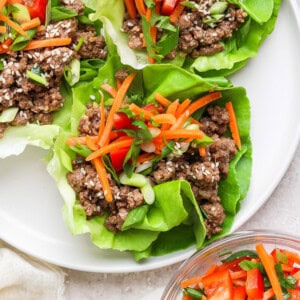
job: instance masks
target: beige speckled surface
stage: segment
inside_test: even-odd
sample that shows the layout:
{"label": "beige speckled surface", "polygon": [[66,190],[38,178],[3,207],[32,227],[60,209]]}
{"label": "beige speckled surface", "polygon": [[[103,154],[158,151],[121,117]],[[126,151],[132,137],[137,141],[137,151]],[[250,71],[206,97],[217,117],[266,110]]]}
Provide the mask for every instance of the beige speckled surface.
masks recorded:
{"label": "beige speckled surface", "polygon": [[[97,274],[70,270],[66,270],[68,277],[66,293],[67,299],[77,300],[78,299],[84,300],[103,299],[118,300],[116,299],[132,300],[137,299],[141,300],[160,299],[160,296],[171,275],[180,264],[175,265],[151,271],[140,273],[118,274]],[[241,229],[270,229],[284,231],[290,233],[296,233],[300,227],[300,163],[300,145],[295,153],[295,157],[281,182],[266,203]]]}

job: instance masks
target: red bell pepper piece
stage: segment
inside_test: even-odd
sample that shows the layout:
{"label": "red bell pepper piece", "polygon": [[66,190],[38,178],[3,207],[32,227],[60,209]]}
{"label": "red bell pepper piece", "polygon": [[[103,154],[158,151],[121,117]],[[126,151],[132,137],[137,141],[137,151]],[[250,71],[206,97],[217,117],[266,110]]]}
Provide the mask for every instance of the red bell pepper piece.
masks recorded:
{"label": "red bell pepper piece", "polygon": [[290,290],[288,291],[290,294],[292,296],[288,299],[295,299],[299,300],[300,298],[300,290]]}
{"label": "red bell pepper piece", "polygon": [[203,286],[208,299],[211,300],[232,300],[233,298],[233,287],[231,278],[230,274],[228,270],[223,270],[225,271],[215,272],[210,275],[206,276],[202,279]]}
{"label": "red bell pepper piece", "polygon": [[246,292],[249,298],[262,298],[264,293],[264,284],[262,275],[259,270],[258,268],[255,268],[248,271],[247,270],[246,287]]}
{"label": "red bell pepper piece", "polygon": [[32,4],[31,5],[27,5],[28,11],[29,9],[30,17],[33,18],[38,17],[43,25],[45,23],[46,13],[46,9],[48,1],[49,0],[33,0]]}
{"label": "red bell pepper piece", "polygon": [[123,164],[126,156],[129,150],[129,148],[119,148],[121,149],[117,149],[110,152],[110,156],[112,164],[112,165],[117,173],[123,169]]}
{"label": "red bell pepper piece", "polygon": [[114,115],[114,126],[116,130],[125,129],[133,129],[132,121],[125,113],[119,112]]}
{"label": "red bell pepper piece", "polygon": [[161,12],[163,15],[167,15],[167,16],[171,15],[171,14],[174,10],[179,0],[164,0],[161,8]]}
{"label": "red bell pepper piece", "polygon": [[247,299],[246,290],[244,286],[238,286],[233,289],[233,300],[243,300]]}

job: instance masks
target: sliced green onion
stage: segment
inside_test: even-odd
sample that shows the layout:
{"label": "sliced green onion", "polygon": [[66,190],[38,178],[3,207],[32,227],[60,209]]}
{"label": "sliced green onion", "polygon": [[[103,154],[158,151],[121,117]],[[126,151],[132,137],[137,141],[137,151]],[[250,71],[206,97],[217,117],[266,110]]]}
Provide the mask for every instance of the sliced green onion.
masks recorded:
{"label": "sliced green onion", "polygon": [[155,194],[153,189],[151,185],[147,179],[147,184],[140,188],[144,198],[145,202],[150,205],[155,201]]}
{"label": "sliced green onion", "polygon": [[143,175],[135,173],[133,173],[131,177],[129,177],[124,173],[123,172],[120,176],[120,182],[125,185],[135,186],[136,187],[140,187],[140,188],[148,184],[148,182],[147,178]]}
{"label": "sliced green onion", "polygon": [[80,38],[77,44],[74,49],[77,53],[78,52],[82,46],[84,42],[84,37],[80,37]]}
{"label": "sliced green onion", "polygon": [[46,86],[48,84],[47,79],[43,76],[35,73],[29,70],[27,70],[26,73],[27,77],[33,81],[39,84]]}
{"label": "sliced green onion", "polygon": [[223,14],[226,10],[228,6],[228,2],[224,2],[220,1],[221,2],[216,2],[211,6],[210,10],[210,14],[214,15],[219,14]]}
{"label": "sliced green onion", "polygon": [[13,121],[15,118],[18,112],[19,108],[14,107],[10,107],[12,108],[9,108],[3,111],[0,116],[0,123],[4,123]]}
{"label": "sliced green onion", "polygon": [[65,67],[64,76],[69,85],[72,86],[79,81],[80,75],[80,62],[78,59],[74,59],[70,64],[70,66],[69,67]]}

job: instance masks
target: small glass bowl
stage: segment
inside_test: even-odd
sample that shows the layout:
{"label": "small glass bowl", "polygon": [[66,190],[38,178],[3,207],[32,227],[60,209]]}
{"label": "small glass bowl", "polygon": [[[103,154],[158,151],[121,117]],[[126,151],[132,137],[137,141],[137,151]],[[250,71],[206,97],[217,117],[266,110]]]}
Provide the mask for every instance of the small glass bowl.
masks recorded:
{"label": "small glass bowl", "polygon": [[242,250],[254,250],[257,243],[262,243],[267,251],[271,251],[275,248],[280,248],[300,253],[300,237],[293,236],[281,233],[277,233],[270,231],[265,231],[256,230],[250,231],[237,232],[215,241],[204,248],[198,251],[185,261],[171,278],[163,293],[161,300],[181,300],[183,296],[182,289],[180,288],[180,284],[183,280],[204,274],[212,264],[220,264],[222,259],[224,259],[232,253]]}

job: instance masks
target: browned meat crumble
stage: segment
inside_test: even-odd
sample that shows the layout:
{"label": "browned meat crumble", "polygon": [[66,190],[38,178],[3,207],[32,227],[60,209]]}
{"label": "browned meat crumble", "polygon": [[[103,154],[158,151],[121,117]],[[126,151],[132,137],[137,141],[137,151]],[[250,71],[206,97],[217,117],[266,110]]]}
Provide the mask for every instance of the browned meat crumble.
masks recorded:
{"label": "browned meat crumble", "polygon": [[[205,222],[208,238],[222,230],[221,226],[225,218],[225,214],[218,195],[218,188],[220,179],[227,177],[229,162],[233,158],[237,151],[235,144],[233,140],[224,136],[229,121],[229,117],[226,109],[218,106],[209,106],[206,115],[201,118],[202,130],[208,135],[212,137],[214,141],[206,150],[206,155],[203,157],[199,156],[198,149],[190,146],[187,151],[180,155],[171,154],[164,160],[160,161],[152,172],[148,177],[152,184],[159,184],[167,181],[179,179],[186,180],[190,183],[195,197],[206,218]],[[109,214],[105,224],[108,229],[116,232],[121,229],[124,222],[130,210],[144,204],[143,196],[138,188],[126,186],[118,186],[113,179],[109,175],[109,180],[114,200],[110,203],[105,201],[103,190],[95,169],[92,163],[86,161],[81,157],[77,157],[73,162],[73,171],[67,175],[68,182],[76,192],[79,200],[85,211],[88,219],[94,216],[102,216],[105,212]],[[82,135],[96,135],[101,116],[99,106],[95,103],[87,105],[86,115],[81,120],[78,129]],[[184,148],[184,143],[178,143],[174,146],[179,150]]]}
{"label": "browned meat crumble", "polygon": [[[44,31],[40,32],[36,35],[35,39],[41,39],[63,37],[72,37],[72,42],[68,47],[45,48],[27,51],[9,52],[0,58],[3,63],[3,68],[0,72],[0,113],[5,110],[12,107],[18,107],[19,110],[14,120],[9,123],[0,123],[0,138],[2,137],[6,128],[10,125],[25,125],[28,123],[50,124],[53,120],[53,113],[58,110],[63,106],[64,100],[60,92],[60,88],[65,66],[69,65],[74,58],[82,59],[91,58],[96,58],[105,59],[107,54],[105,42],[103,36],[97,36],[94,27],[79,24],[76,18],[69,19],[49,24]],[[41,68],[48,83],[45,87],[32,81],[27,77],[26,71],[38,66]],[[83,11],[84,6],[80,0],[69,1],[65,0],[61,3],[81,14]],[[84,37],[84,42],[78,52],[73,49],[81,37]]]}
{"label": "browned meat crumble", "polygon": [[[223,51],[224,47],[221,42],[232,37],[233,34],[245,21],[247,14],[244,10],[233,4],[229,4],[221,19],[213,23],[213,27],[205,21],[210,17],[210,9],[214,3],[219,2],[218,0],[194,0],[193,2],[200,7],[197,9],[193,9],[186,7],[178,20],[176,25],[179,26],[179,39],[177,48],[170,52],[166,57],[168,59],[174,59],[177,51],[187,54],[193,58],[210,55]],[[129,38],[128,43],[129,47],[133,49],[140,50],[145,47],[143,31],[142,30],[142,23],[139,14],[136,19],[132,19],[126,16],[123,25],[123,31],[128,34]],[[158,27],[158,34],[157,39],[160,40],[161,30]]]}

